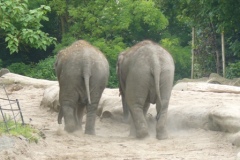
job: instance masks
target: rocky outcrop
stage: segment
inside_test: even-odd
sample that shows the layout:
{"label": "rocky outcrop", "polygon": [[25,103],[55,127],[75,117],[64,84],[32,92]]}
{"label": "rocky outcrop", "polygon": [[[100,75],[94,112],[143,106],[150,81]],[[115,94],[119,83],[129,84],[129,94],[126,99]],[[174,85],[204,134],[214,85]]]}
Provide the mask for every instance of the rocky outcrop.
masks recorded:
{"label": "rocky outcrop", "polygon": [[240,86],[240,78],[238,78],[228,79],[223,77],[218,74],[214,73],[211,73],[209,77],[205,77],[197,79],[191,79],[185,78],[181,80],[177,81],[177,83],[184,82],[203,82],[215,84],[229,85],[234,86]]}

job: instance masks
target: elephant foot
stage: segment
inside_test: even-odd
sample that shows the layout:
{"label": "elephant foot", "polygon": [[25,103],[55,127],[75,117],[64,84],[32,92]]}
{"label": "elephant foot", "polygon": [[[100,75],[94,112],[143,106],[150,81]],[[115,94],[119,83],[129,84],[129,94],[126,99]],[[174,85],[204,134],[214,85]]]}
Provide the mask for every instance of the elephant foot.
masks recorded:
{"label": "elephant foot", "polygon": [[159,132],[157,132],[156,138],[159,140],[167,139],[168,138],[168,134],[165,128],[163,131]]}
{"label": "elephant foot", "polygon": [[85,130],[85,134],[91,135],[95,135],[95,131],[93,130]]}
{"label": "elephant foot", "polygon": [[77,130],[76,126],[71,125],[69,126],[70,125],[65,125],[64,130],[70,133],[71,133]]}
{"label": "elephant foot", "polygon": [[149,134],[147,130],[140,130],[142,131],[137,131],[136,137],[139,139],[143,139],[144,138],[149,137]]}

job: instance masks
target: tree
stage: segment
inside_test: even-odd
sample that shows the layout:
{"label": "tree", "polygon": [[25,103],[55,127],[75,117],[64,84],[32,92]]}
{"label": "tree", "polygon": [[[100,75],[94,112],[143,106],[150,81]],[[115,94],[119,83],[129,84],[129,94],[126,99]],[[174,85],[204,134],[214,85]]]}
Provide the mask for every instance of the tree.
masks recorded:
{"label": "tree", "polygon": [[118,54],[128,47],[144,39],[150,39],[159,42],[161,39],[161,32],[168,26],[168,21],[161,11],[152,0],[148,1],[142,0],[138,1],[134,0],[108,1],[100,0],[79,1],[75,0],[70,1],[66,0],[47,0],[53,4],[59,2],[52,10],[60,17],[67,16],[67,20],[65,26],[69,26],[63,35],[60,44],[56,47],[55,52],[70,44],[74,41],[79,39],[83,39],[88,41],[101,50],[106,56],[110,64],[110,74],[109,87],[117,87],[117,81],[115,67],[116,69],[116,62]]}
{"label": "tree", "polygon": [[214,72],[220,73],[221,67],[220,58],[225,59],[219,54],[221,50],[221,35],[224,31],[224,35],[226,38],[226,62],[230,64],[232,62],[239,60],[240,54],[240,41],[239,37],[240,33],[240,27],[238,18],[236,18],[240,13],[240,1],[228,0],[230,1],[208,0],[201,0],[197,1],[181,0],[179,6],[182,11],[178,16],[183,21],[191,27],[195,27],[196,31],[196,44],[194,48],[196,55],[196,60],[199,65],[197,69],[201,72],[200,76],[207,76],[209,73]]}
{"label": "tree", "polygon": [[46,33],[41,30],[42,26],[41,21],[48,21],[47,13],[51,10],[49,6],[41,5],[41,7],[34,9],[28,9],[28,0],[0,0],[0,35],[5,38],[5,42],[7,43],[6,47],[9,49],[11,54],[18,51],[23,48],[27,46],[35,48],[40,49],[46,50],[46,47],[56,42],[56,38],[51,37]]}

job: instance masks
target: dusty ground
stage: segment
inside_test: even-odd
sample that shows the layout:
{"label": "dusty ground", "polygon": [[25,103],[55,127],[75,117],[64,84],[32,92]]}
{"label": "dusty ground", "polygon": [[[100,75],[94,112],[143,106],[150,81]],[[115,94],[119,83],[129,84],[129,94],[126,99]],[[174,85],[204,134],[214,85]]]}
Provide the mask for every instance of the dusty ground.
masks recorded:
{"label": "dusty ground", "polygon": [[[220,132],[209,131],[201,129],[169,130],[169,139],[160,141],[155,139],[154,132],[152,132],[150,137],[143,140],[139,140],[128,137],[129,131],[128,125],[109,118],[101,119],[97,117],[96,128],[96,136],[85,135],[81,132],[73,134],[68,134],[63,131],[61,126],[57,125],[57,113],[52,112],[45,108],[40,108],[40,102],[41,102],[44,90],[43,88],[36,88],[32,86],[25,86],[21,89],[16,88],[12,85],[7,87],[7,90],[11,99],[19,99],[23,115],[25,122],[31,124],[43,132],[46,138],[45,139],[41,138],[38,143],[28,143],[26,140],[18,138],[10,138],[14,140],[9,142],[10,146],[0,149],[0,159],[13,160],[31,159],[44,160],[87,159],[102,159],[137,160],[143,159],[164,160],[235,160],[239,149],[230,142],[226,133]],[[226,103],[234,103],[236,104],[239,99],[240,95],[230,94],[214,94],[214,98],[210,98],[212,93],[206,92],[185,92],[173,91],[170,104],[170,109],[172,105],[186,106],[191,104],[203,102],[210,105],[214,105],[223,101]],[[0,96],[4,95],[2,88],[0,88]]]}

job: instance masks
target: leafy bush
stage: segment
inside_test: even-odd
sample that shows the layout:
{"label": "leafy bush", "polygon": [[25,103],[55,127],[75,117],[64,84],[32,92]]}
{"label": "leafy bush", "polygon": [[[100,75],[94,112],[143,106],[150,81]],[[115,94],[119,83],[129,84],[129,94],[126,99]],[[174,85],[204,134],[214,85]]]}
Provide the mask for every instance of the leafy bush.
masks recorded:
{"label": "leafy bush", "polygon": [[175,64],[175,81],[185,78],[189,78],[191,73],[191,49],[189,46],[185,47],[180,46],[178,38],[171,37],[169,38],[165,38],[161,40],[161,45],[170,52],[173,57]]}
{"label": "leafy bush", "polygon": [[77,39],[72,36],[70,35],[72,34],[64,34],[62,38],[61,43],[57,44],[53,52],[55,53],[53,54],[56,54],[62,49],[70,45],[77,40]]}
{"label": "leafy bush", "polygon": [[124,38],[118,37],[111,41],[107,41],[102,38],[103,39],[99,39],[93,42],[93,45],[97,47],[105,54],[110,66],[110,73],[109,77],[108,86],[106,87],[114,88],[118,87],[118,82],[116,72],[116,66],[118,54],[123,51],[126,47],[126,45],[122,42]]}
{"label": "leafy bush", "polygon": [[20,45],[26,45],[34,48],[46,50],[46,47],[52,44],[56,44],[56,38],[48,36],[50,35],[40,30],[42,26],[41,21],[48,21],[47,13],[51,11],[51,8],[48,6],[42,5],[38,8],[32,10],[28,8],[28,0],[14,1],[16,0],[5,0],[0,2],[1,10],[0,8],[1,19],[0,23],[1,35],[5,38],[5,42],[7,42],[7,47],[11,53],[18,52]]}
{"label": "leafy bush", "polygon": [[237,63],[230,63],[226,68],[226,78],[232,79],[233,78],[240,78],[240,62],[235,62]]}
{"label": "leafy bush", "polygon": [[38,62],[37,64],[30,64],[28,65],[21,62],[19,63],[14,63],[7,67],[8,68],[10,72],[26,76],[34,78],[43,79],[52,80],[56,80],[56,78],[54,69],[53,65],[54,67],[55,58],[51,56],[47,58]]}
{"label": "leafy bush", "polygon": [[9,70],[11,72],[22,75],[29,75],[27,74],[31,73],[31,66],[29,65],[27,65],[21,62],[19,63],[13,63],[7,67]]}
{"label": "leafy bush", "polygon": [[54,67],[55,57],[51,56],[43,60],[39,61],[39,63],[38,63],[33,67],[32,71],[28,74],[27,75],[27,76],[35,78],[51,80],[56,80],[55,72]]}
{"label": "leafy bush", "polygon": [[0,61],[0,68],[2,68],[2,63],[3,63],[1,58]]}

